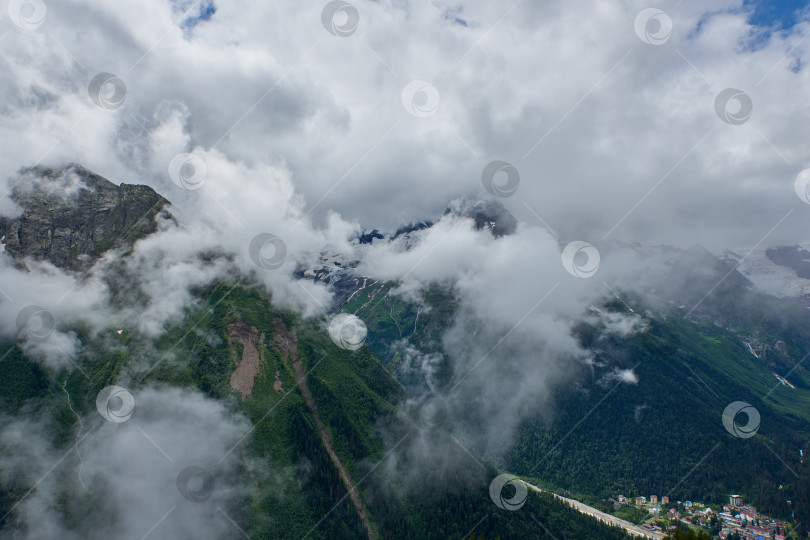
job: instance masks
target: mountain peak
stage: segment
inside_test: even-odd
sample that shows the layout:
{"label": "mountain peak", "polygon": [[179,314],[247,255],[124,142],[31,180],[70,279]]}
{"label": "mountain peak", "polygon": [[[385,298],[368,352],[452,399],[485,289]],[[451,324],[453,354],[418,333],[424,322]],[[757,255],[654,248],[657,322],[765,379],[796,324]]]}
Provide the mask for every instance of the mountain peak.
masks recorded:
{"label": "mountain peak", "polygon": [[452,214],[472,219],[477,230],[488,229],[496,238],[511,234],[516,231],[518,221],[506,208],[501,202],[494,199],[479,200],[475,199],[459,199],[451,202],[444,215]]}
{"label": "mountain peak", "polygon": [[11,180],[11,198],[21,209],[19,216],[0,218],[0,232],[4,237],[6,252],[18,259],[30,257],[39,260],[47,260],[58,267],[71,270],[80,270],[90,265],[107,250],[131,245],[136,240],[154,232],[157,228],[156,216],[160,215],[173,219],[166,209],[170,202],[146,185],[116,184],[77,163],[71,163],[61,168],[53,168],[37,166],[22,170],[19,176]]}

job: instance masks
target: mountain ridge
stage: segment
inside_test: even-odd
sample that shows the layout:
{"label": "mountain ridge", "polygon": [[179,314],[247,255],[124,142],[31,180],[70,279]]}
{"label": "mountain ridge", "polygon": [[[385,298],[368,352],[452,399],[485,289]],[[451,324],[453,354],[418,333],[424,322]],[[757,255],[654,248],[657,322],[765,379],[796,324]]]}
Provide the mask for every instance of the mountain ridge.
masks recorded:
{"label": "mountain ridge", "polygon": [[[65,367],[43,365],[21,343],[9,338],[0,343],[4,374],[0,381],[0,412],[23,422],[34,409],[45,417],[44,430],[55,451],[64,455],[53,499],[39,493],[25,476],[5,475],[0,480],[0,530],[19,537],[34,533],[38,523],[19,511],[30,493],[59,517],[59,527],[82,538],[100,538],[110,519],[99,511],[111,488],[98,473],[97,464],[83,460],[89,445],[99,445],[93,434],[100,427],[108,430],[103,446],[117,441],[120,434],[135,429],[129,423],[114,430],[96,413],[98,393],[112,385],[131,394],[136,404],[131,423],[150,432],[139,412],[142,396],[167,388],[196,392],[223,405],[234,418],[247,418],[251,427],[228,454],[244,459],[235,479],[218,476],[216,463],[196,463],[197,470],[210,468],[217,483],[237,482],[241,490],[217,510],[253,538],[355,539],[362,536],[383,539],[422,539],[465,538],[473,528],[488,537],[529,538],[538,534],[537,516],[560,540],[589,537],[620,540],[628,537],[623,531],[582,515],[547,494],[530,494],[520,515],[497,509],[487,489],[490,478],[499,474],[491,465],[479,463],[446,435],[426,432],[406,411],[407,397],[403,388],[368,347],[347,351],[331,340],[322,317],[305,318],[274,305],[270,294],[259,283],[238,281],[208,285],[195,291],[195,301],[181,321],[174,321],[156,338],[135,328],[90,332],[79,323],[60,327],[60,331],[73,332],[81,345]],[[86,203],[89,190],[97,188],[117,196],[118,190],[78,169],[68,188],[70,195],[55,202],[46,195],[23,215],[48,223],[54,214]],[[52,261],[59,252],[32,249],[8,250],[8,256]],[[129,443],[160,460],[153,443],[137,434]],[[80,212],[75,216],[79,230],[89,230],[97,215],[92,212]],[[426,465],[421,444],[441,450],[432,465]],[[234,375],[247,357],[252,366],[246,380],[234,381]],[[43,173],[45,183],[68,176],[51,170]],[[126,247],[130,234],[113,234],[119,241],[109,248]],[[236,339],[235,328],[250,329],[249,339]],[[101,250],[75,262],[90,264]],[[155,228],[134,228],[140,238]],[[152,497],[173,496],[164,490],[151,492]],[[164,529],[174,518],[167,507]],[[126,279],[116,287],[138,286]]]}
{"label": "mountain ridge", "polygon": [[17,216],[0,218],[0,234],[4,238],[5,250],[17,259],[46,260],[64,270],[79,271],[86,269],[110,249],[129,248],[136,240],[157,231],[157,219],[174,220],[168,209],[170,202],[148,186],[122,183],[118,186],[79,164],[73,163],[60,168],[35,167],[22,171],[20,176],[13,180],[11,198],[22,210]]}

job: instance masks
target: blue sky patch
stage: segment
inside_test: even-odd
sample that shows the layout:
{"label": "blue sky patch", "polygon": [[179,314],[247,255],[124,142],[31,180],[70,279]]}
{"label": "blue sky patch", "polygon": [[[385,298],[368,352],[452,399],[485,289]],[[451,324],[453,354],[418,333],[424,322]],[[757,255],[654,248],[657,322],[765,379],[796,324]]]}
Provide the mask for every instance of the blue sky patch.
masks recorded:
{"label": "blue sky patch", "polygon": [[179,24],[181,28],[187,31],[192,29],[202,22],[210,20],[216,12],[216,7],[213,0],[173,0],[173,8],[175,12],[181,12],[187,15]]}
{"label": "blue sky patch", "polygon": [[767,28],[773,31],[784,30],[788,30],[803,20],[808,19],[808,7],[810,4],[807,0],[744,0],[743,4],[746,8],[751,10],[748,22],[753,25]]}

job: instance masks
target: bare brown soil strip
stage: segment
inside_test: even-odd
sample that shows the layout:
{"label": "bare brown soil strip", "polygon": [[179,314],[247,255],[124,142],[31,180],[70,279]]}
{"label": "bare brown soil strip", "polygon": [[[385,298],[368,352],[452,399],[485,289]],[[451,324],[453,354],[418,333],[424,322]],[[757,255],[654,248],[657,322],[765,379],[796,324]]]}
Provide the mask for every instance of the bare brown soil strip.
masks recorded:
{"label": "bare brown soil strip", "polygon": [[[245,323],[240,317],[228,326],[228,333],[229,347],[237,365],[230,378],[230,387],[240,393],[243,399],[252,394],[255,378],[258,374],[263,357],[264,335],[259,333],[258,329]],[[242,344],[242,356],[241,360],[236,359],[235,342]]]}
{"label": "bare brown soil strip", "polygon": [[278,370],[275,373],[275,380],[273,386],[274,390],[280,393],[284,394],[285,392],[284,390],[282,381],[280,379],[280,374]]}
{"label": "bare brown soil strip", "polygon": [[274,338],[278,347],[292,360],[298,386],[308,407],[312,413],[322,441],[333,463],[337,469],[359,516],[367,532],[369,540],[375,540],[370,524],[365,514],[356,485],[334,449],[331,437],[319,417],[317,406],[308,388],[306,375],[297,354],[297,340],[294,330],[288,329],[280,318],[274,318]]}

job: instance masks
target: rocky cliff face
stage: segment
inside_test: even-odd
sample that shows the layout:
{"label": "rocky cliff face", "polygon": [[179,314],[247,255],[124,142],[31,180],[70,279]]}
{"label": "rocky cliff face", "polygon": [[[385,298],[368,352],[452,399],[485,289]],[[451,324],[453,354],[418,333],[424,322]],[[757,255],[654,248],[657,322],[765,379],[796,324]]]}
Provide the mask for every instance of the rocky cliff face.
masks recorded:
{"label": "rocky cliff face", "polygon": [[30,169],[12,182],[11,198],[23,211],[15,217],[0,217],[0,233],[5,237],[5,251],[17,258],[31,257],[38,260],[48,260],[58,267],[70,270],[82,270],[90,265],[108,249],[130,246],[134,241],[155,231],[157,227],[156,216],[172,217],[166,209],[170,203],[148,186],[124,184],[117,185],[79,165],[73,164],[60,169],[36,168]]}

